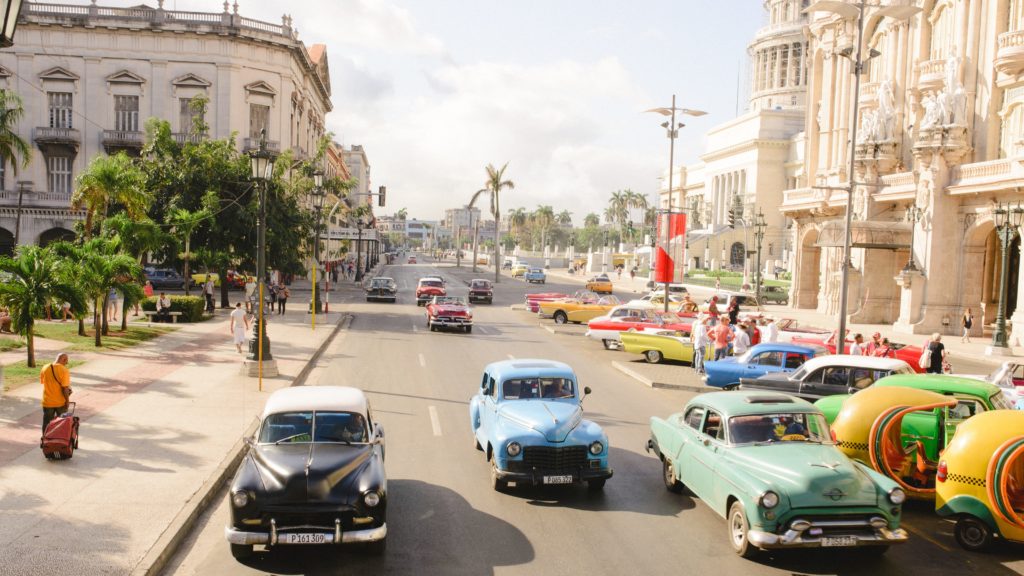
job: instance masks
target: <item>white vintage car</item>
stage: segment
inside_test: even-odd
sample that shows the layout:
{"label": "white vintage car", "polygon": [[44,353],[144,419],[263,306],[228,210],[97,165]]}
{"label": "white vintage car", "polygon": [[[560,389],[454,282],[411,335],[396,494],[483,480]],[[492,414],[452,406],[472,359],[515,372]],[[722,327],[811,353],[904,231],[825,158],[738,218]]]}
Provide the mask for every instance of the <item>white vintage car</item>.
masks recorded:
{"label": "white vintage car", "polygon": [[962,375],[963,377],[976,379],[991,383],[1000,387],[1008,401],[1019,410],[1024,410],[1024,362],[1012,361],[1007,361],[989,375]]}

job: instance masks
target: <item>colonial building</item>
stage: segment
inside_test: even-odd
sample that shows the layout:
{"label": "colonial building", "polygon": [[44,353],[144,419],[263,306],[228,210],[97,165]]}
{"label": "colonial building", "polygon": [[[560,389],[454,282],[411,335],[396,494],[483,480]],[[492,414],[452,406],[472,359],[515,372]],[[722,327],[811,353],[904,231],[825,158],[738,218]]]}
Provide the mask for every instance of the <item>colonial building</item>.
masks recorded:
{"label": "colonial building", "polygon": [[[789,220],[775,208],[782,202],[783,190],[793,187],[793,182],[802,175],[800,163],[791,161],[803,130],[806,108],[807,62],[806,41],[803,34],[806,18],[800,11],[805,3],[794,0],[769,0],[763,5],[768,13],[766,25],[758,31],[749,47],[751,79],[747,112],[712,129],[707,135],[707,148],[699,163],[678,169],[673,178],[673,208],[688,213],[687,264],[688,269],[729,269],[754,274],[756,243],[753,222],[758,209],[763,211],[767,227],[762,244],[762,269],[770,270],[788,264],[790,253],[786,230]],[[668,204],[667,186],[662,186],[660,204],[664,209]]]}
{"label": "colonial building", "polygon": [[179,143],[190,137],[195,107],[189,105],[198,97],[209,99],[205,120],[212,139],[236,135],[240,151],[253,150],[263,129],[272,151],[291,149],[296,159],[308,158],[324,134],[325,116],[332,109],[329,71],[325,47],[317,44],[307,49],[289,17],[276,24],[245,18],[225,1],[223,12],[180,12],[164,9],[164,0],[159,0],[156,7],[111,8],[88,4],[62,4],[25,2],[15,46],[0,52],[0,86],[21,95],[26,112],[16,131],[34,146],[32,162],[15,177],[10,166],[0,166],[0,251],[10,253],[15,235],[21,243],[45,243],[72,235],[74,222],[83,216],[69,207],[75,179],[94,156],[123,150],[136,155],[144,145],[144,121],[151,116],[168,120]]}
{"label": "colonial building", "polygon": [[356,186],[350,193],[350,197],[355,199],[356,203],[361,202],[373,206],[373,197],[369,195],[371,191],[370,172],[370,166],[367,155],[362,145],[351,145],[350,147],[342,149],[344,162],[352,178],[357,181]]}
{"label": "colonial building", "polygon": [[445,209],[445,214],[440,226],[446,229],[449,235],[454,238],[461,237],[463,242],[471,241],[474,228],[478,223],[482,224],[480,209],[476,207],[470,208],[465,206],[463,207]]}
{"label": "colonial building", "polygon": [[[792,298],[796,306],[832,314],[839,311],[845,216],[850,175],[851,118],[855,105],[860,111],[853,164],[852,263],[848,293],[850,318],[853,322],[894,323],[899,330],[921,334],[956,331],[961,314],[970,307],[981,321],[972,330],[980,337],[983,325],[993,322],[1000,297],[1001,250],[993,218],[997,203],[1024,201],[1021,186],[1024,181],[1024,0],[925,0],[913,3],[922,10],[907,21],[881,17],[869,9],[865,27],[865,55],[871,55],[856,97],[850,56],[856,41],[856,23],[829,13],[816,13],[809,23],[807,59],[810,64],[806,139],[796,184],[784,193],[781,212],[796,222],[790,233],[796,252]],[[1024,343],[1024,292],[1021,287],[1020,236],[1015,233],[1010,250],[1006,307],[1012,322],[1011,346]]]}

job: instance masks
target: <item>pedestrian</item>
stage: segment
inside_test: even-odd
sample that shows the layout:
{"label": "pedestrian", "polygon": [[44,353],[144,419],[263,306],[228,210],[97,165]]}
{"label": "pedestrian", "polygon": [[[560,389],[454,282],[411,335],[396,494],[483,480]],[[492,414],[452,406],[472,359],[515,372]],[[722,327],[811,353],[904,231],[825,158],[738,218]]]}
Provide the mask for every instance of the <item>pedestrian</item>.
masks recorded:
{"label": "pedestrian", "polygon": [[691,333],[691,338],[694,348],[693,361],[692,365],[695,372],[699,374],[704,372],[703,364],[706,353],[707,339],[707,318],[702,315],[696,318]]}
{"label": "pedestrian", "polygon": [[714,360],[719,361],[727,356],[730,343],[734,340],[735,336],[729,324],[729,317],[723,314],[718,321],[721,322],[708,333],[714,345]]}
{"label": "pedestrian", "polygon": [[681,308],[684,313],[690,313],[697,312],[698,308],[691,298],[687,292],[684,297]]}
{"label": "pedestrian", "polygon": [[963,330],[961,342],[970,343],[970,331],[973,325],[973,315],[971,309],[967,308],[961,320]]}
{"label": "pedestrian", "polygon": [[735,356],[739,356],[745,353],[750,348],[750,338],[744,322],[741,322],[735,325],[733,348],[733,353]]}
{"label": "pedestrian", "polygon": [[248,316],[242,307],[242,303],[237,301],[235,309],[230,313],[230,323],[229,330],[233,337],[233,341],[238,352],[242,354],[242,344],[246,342],[246,333],[249,327]]}
{"label": "pedestrian", "polygon": [[616,267],[617,277],[620,281],[622,277],[623,268],[620,265]]}
{"label": "pedestrian", "polygon": [[244,289],[246,298],[246,303],[247,311],[251,314],[255,314],[255,302],[257,298],[256,293],[256,286],[255,277],[247,275]]}
{"label": "pedestrian", "polygon": [[171,299],[162,291],[156,305],[156,312],[154,320],[156,322],[170,322]]}
{"label": "pedestrian", "polygon": [[710,320],[711,325],[715,325],[717,320],[720,315],[717,305],[718,299],[718,295],[713,295],[710,300],[708,306],[708,313]]}
{"label": "pedestrian", "polygon": [[11,328],[12,328],[13,319],[12,319],[7,308],[2,308],[0,311],[0,333],[13,333]]}
{"label": "pedestrian", "polygon": [[118,322],[117,313],[119,306],[119,299],[117,291],[115,288],[111,287],[108,296],[108,308],[107,317],[112,322]]}
{"label": "pedestrian", "polygon": [[730,321],[733,325],[737,324],[740,311],[738,298],[734,296],[730,298],[729,303],[727,308],[727,312],[729,316]]}
{"label": "pedestrian", "polygon": [[338,282],[338,271],[336,265],[332,265],[331,270],[331,275],[332,283],[335,284]]}
{"label": "pedestrian", "polygon": [[762,341],[757,319],[749,319],[746,324],[746,329],[750,342],[750,346],[754,346],[758,344]]}
{"label": "pedestrian", "polygon": [[634,280],[637,272],[637,267],[635,266],[631,268],[630,272],[630,276],[631,280]]}
{"label": "pedestrian", "polygon": [[67,366],[69,359],[68,353],[60,352],[54,362],[43,367],[40,372],[40,382],[43,387],[42,401],[43,415],[42,429],[44,436],[47,427],[52,420],[67,410],[69,397],[72,393],[70,372]]}
{"label": "pedestrian", "polygon": [[203,292],[206,299],[206,312],[212,313],[215,311],[214,304],[214,292],[215,284],[210,274],[207,274]]}
{"label": "pedestrian", "polygon": [[720,277],[716,277],[715,284],[715,289],[716,291],[720,290],[721,284]]}
{"label": "pedestrian", "polygon": [[876,357],[886,358],[889,357],[894,357],[894,352],[889,344],[891,344],[888,338],[883,338],[879,344],[874,350],[872,355]]}
{"label": "pedestrian", "polygon": [[863,335],[857,332],[854,336],[854,342],[850,345],[849,350],[849,355],[864,355],[865,353],[863,346]]}
{"label": "pedestrian", "polygon": [[270,287],[268,296],[270,303],[270,308],[271,312],[275,310],[277,302],[279,287],[276,283],[272,283]]}
{"label": "pedestrian", "polygon": [[146,281],[143,287],[143,290],[145,298],[151,298],[154,294],[154,288],[150,280],[146,280]]}
{"label": "pedestrian", "polygon": [[872,334],[872,340],[867,346],[865,350],[865,355],[872,356],[877,356],[876,351],[882,344],[883,339],[880,333],[876,332]]}
{"label": "pedestrian", "polygon": [[290,296],[290,289],[286,286],[282,286],[279,291],[277,297],[278,310],[278,314],[285,314],[287,301]]}
{"label": "pedestrian", "polygon": [[778,320],[775,318],[771,318],[768,323],[766,327],[765,334],[765,341],[768,342],[773,343],[778,341],[779,331]]}
{"label": "pedestrian", "polygon": [[71,311],[71,304],[65,300],[62,305],[62,318],[61,322],[66,322],[70,316],[71,320],[75,320],[75,316]]}
{"label": "pedestrian", "polygon": [[930,353],[930,363],[926,369],[926,373],[943,374],[943,365],[945,362],[948,354],[944,346],[941,341],[941,335],[938,333],[933,333],[931,339],[927,344],[925,349]]}

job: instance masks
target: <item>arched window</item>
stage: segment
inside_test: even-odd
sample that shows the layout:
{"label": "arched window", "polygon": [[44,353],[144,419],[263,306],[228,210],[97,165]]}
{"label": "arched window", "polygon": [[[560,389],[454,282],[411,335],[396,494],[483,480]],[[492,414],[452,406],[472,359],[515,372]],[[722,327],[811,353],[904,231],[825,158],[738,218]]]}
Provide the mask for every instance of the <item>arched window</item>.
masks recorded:
{"label": "arched window", "polygon": [[13,256],[15,247],[14,238],[13,233],[3,228],[0,228],[0,256]]}
{"label": "arched window", "polygon": [[745,254],[745,248],[743,242],[736,242],[732,244],[730,251],[730,265],[733,267],[742,267],[744,264]]}
{"label": "arched window", "polygon": [[1024,0],[1011,0],[1008,31],[1013,31],[1024,30]]}
{"label": "arched window", "polygon": [[952,53],[955,39],[954,28],[954,5],[948,0],[944,0],[934,8],[932,15],[930,19],[932,26],[930,60],[938,60],[948,58]]}

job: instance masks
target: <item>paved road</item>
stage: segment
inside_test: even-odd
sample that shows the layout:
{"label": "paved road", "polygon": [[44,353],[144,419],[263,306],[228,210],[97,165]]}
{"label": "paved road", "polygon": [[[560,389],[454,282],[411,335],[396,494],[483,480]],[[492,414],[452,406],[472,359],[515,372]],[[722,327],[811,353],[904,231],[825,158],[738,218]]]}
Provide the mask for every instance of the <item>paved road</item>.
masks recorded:
{"label": "paved road", "polygon": [[[864,574],[885,575],[983,574],[987,575],[1024,574],[1024,547],[1004,547],[990,555],[968,555],[957,548],[950,534],[951,525],[936,518],[927,506],[908,506],[906,523],[914,535],[911,542],[874,561],[856,553],[810,551],[763,554],[754,562],[736,558],[727,543],[725,521],[701,502],[687,496],[670,494],[662,486],[658,461],[643,451],[650,416],[676,412],[692,394],[684,392],[650,389],[616,372],[609,363],[618,356],[583,338],[554,335],[538,327],[536,317],[508,309],[530,290],[523,282],[502,279],[493,306],[476,306],[474,334],[428,332],[422,308],[415,307],[411,294],[416,278],[436,270],[429,264],[392,266],[386,272],[397,279],[402,290],[399,304],[361,304],[354,306],[355,321],[328,352],[326,365],[313,374],[311,383],[350,385],[364,388],[387,431],[389,490],[389,545],[384,558],[366,557],[358,549],[334,550],[306,548],[262,553],[243,564],[232,559],[222,533],[229,514],[225,498],[205,516],[168,569],[168,574],[531,574]],[[484,456],[472,447],[467,407],[485,363],[510,356],[556,358],[570,363],[594,393],[584,401],[587,415],[607,429],[615,475],[600,495],[579,487],[513,490],[505,495],[491,490]],[[464,292],[451,268],[441,268],[454,295]],[[571,290],[572,286],[550,283],[544,290]]]}

